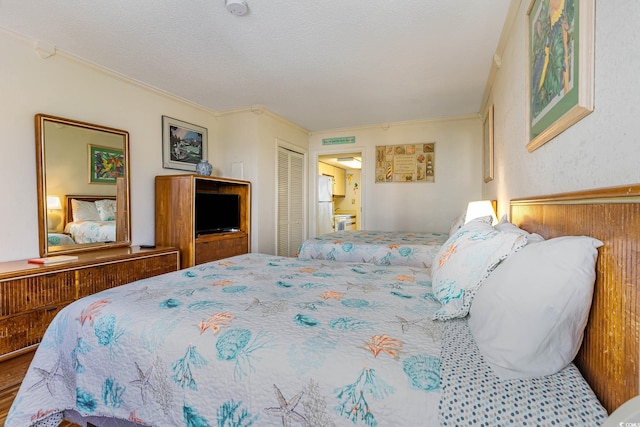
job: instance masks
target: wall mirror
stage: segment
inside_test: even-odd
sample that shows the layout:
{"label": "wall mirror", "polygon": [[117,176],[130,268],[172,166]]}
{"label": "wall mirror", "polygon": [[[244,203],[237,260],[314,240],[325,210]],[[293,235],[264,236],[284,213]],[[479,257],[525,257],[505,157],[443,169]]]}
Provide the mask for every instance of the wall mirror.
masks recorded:
{"label": "wall mirror", "polygon": [[129,135],[127,131],[38,113],[35,117],[36,139],[36,158],[40,255],[45,256],[130,245],[129,152]]}

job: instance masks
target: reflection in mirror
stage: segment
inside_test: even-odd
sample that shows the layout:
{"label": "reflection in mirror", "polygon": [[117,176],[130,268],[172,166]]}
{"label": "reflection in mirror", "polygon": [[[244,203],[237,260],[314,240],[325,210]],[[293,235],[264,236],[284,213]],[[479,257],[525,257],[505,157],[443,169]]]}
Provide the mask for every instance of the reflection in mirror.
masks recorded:
{"label": "reflection in mirror", "polygon": [[127,131],[41,114],[35,116],[36,136],[39,235],[41,256],[82,251],[115,246],[128,246],[130,242],[129,185],[129,137]]}

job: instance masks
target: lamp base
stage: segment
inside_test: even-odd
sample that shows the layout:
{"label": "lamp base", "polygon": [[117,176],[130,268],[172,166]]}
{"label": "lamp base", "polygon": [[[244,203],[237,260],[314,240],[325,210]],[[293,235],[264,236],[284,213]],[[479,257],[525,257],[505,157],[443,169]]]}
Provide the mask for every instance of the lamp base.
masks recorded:
{"label": "lamp base", "polygon": [[49,232],[54,232],[58,231],[58,228],[61,223],[62,219],[60,214],[56,212],[53,212],[49,211],[47,215],[47,227]]}

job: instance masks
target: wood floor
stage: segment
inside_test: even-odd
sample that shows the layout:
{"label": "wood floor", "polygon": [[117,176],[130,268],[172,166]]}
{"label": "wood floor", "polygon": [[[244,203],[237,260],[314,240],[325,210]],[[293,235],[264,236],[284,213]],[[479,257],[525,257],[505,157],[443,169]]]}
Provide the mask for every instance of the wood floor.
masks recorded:
{"label": "wood floor", "polygon": [[8,412],[23,379],[29,365],[33,357],[34,352],[31,351],[10,359],[0,362],[0,425],[4,425]]}

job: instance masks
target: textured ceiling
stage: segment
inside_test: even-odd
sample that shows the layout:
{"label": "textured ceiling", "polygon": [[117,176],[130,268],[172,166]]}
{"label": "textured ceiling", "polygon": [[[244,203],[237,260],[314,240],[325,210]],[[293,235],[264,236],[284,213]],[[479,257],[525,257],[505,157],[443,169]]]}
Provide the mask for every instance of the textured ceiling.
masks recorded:
{"label": "textured ceiling", "polygon": [[54,46],[58,49],[164,91],[217,111],[225,111],[255,105],[260,105],[311,131],[478,113],[493,59],[511,0],[468,1],[464,0],[248,0],[249,12],[241,17],[227,12],[224,0],[0,0],[0,27],[27,38]]}

